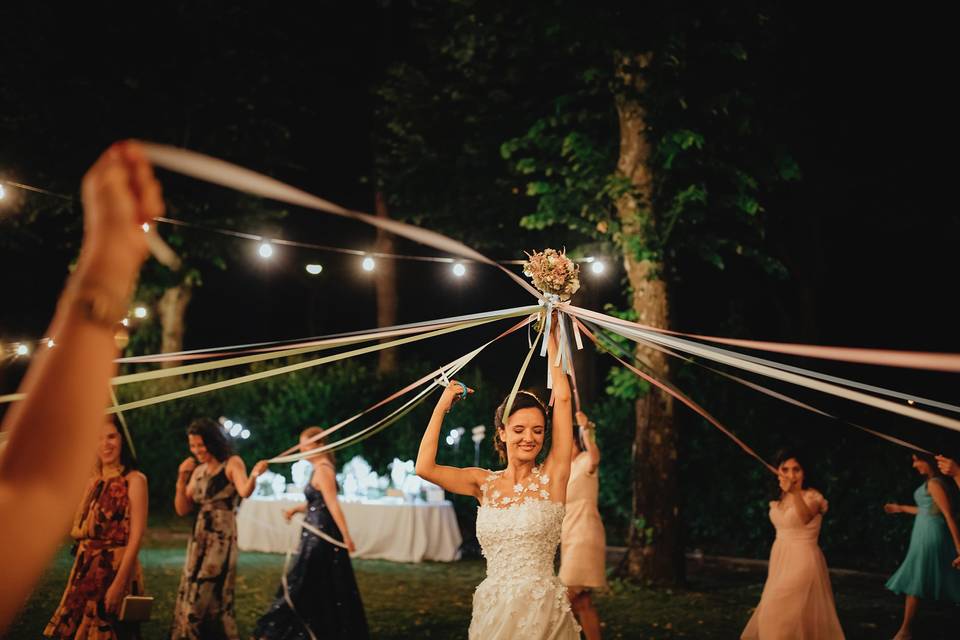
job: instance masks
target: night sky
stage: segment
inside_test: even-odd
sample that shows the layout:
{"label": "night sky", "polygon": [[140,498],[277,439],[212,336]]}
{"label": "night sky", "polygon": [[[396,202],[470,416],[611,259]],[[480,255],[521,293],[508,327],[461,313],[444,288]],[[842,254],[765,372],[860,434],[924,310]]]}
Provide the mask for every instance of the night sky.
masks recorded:
{"label": "night sky", "polygon": [[[372,211],[370,127],[373,115],[370,88],[389,61],[404,52],[403,3],[386,10],[362,2],[347,10],[324,2],[307,12],[258,3],[226,10],[204,2],[146,8],[98,10],[23,4],[5,9],[0,53],[0,176],[75,196],[84,170],[109,143],[121,137],[139,137],[190,147],[267,173],[351,208]],[[782,118],[805,177],[796,197],[809,215],[792,220],[796,233],[806,235],[814,272],[813,326],[789,320],[808,307],[789,281],[765,290],[731,272],[690,271],[678,286],[674,314],[676,329],[719,332],[731,297],[746,299],[747,327],[757,339],[816,340],[824,344],[960,351],[953,311],[956,244],[960,222],[952,192],[953,148],[947,136],[955,127],[945,114],[951,67],[945,21],[927,15],[832,9],[828,12],[797,8],[779,60],[780,82],[801,97]],[[229,269],[207,274],[188,312],[186,348],[295,337],[370,327],[376,323],[372,278],[360,271],[356,258],[286,250],[268,265],[256,260],[252,243],[227,240]],[[0,262],[0,339],[8,341],[42,335],[75,247],[62,242],[63,233],[40,215],[28,240],[4,247]],[[477,266],[464,281],[454,281],[445,265],[399,262],[401,323],[527,303],[526,295],[503,275]],[[358,249],[371,248],[373,230],[314,212],[295,210],[274,228],[241,230]],[[954,387],[946,376],[863,373],[946,399]],[[276,122],[289,129],[289,144],[280,151],[254,144]],[[164,178],[169,198],[202,197],[206,187]],[[589,282],[603,300],[616,301],[620,274],[608,273],[603,281]],[[312,280],[302,270],[307,261],[323,262],[324,274]],[[20,211],[2,207],[0,237]],[[400,252],[432,254],[433,250],[398,241]],[[239,135],[251,153],[239,158],[230,142]],[[0,378],[5,391],[17,378],[9,372]],[[29,196],[22,206],[32,207],[44,196]],[[552,245],[548,231],[540,245]],[[237,129],[244,118],[255,124]]]}

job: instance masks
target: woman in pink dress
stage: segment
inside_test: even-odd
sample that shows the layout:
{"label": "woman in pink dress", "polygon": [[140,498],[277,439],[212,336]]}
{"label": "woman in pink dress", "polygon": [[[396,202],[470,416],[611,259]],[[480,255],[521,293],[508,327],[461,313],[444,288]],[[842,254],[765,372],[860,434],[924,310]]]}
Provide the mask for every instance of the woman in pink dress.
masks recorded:
{"label": "woman in pink dress", "polygon": [[567,487],[566,510],[561,533],[561,562],[559,577],[567,589],[572,608],[587,640],[599,640],[601,635],[599,618],[591,597],[591,591],[606,587],[605,561],[606,557],[605,532],[598,508],[599,477],[598,472],[600,453],[595,440],[595,426],[582,411],[577,411],[576,417],[579,428],[579,437],[574,439],[570,476]]}
{"label": "woman in pink dress", "polygon": [[844,635],[837,616],[826,561],[817,543],[823,515],[829,504],[817,490],[804,487],[804,468],[798,456],[788,452],[781,452],[776,458],[781,493],[779,500],[770,502],[770,518],[776,530],[776,538],[771,551],[768,574],[760,602],[741,635],[742,640],[826,640],[843,639]]}

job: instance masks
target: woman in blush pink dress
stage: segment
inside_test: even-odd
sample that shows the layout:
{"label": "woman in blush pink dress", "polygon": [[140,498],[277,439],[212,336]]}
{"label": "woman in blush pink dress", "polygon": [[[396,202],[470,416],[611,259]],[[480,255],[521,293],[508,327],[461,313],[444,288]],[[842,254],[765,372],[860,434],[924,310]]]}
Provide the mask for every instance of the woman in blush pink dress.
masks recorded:
{"label": "woman in blush pink dress", "polygon": [[742,640],[835,640],[845,638],[836,613],[832,589],[825,559],[818,545],[818,539],[823,514],[827,512],[828,503],[817,490],[804,487],[804,468],[798,456],[789,452],[781,452],[776,458],[781,493],[779,500],[770,502],[770,518],[776,530],[776,538],[771,551],[768,574],[760,602],[741,635]]}
{"label": "woman in blush pink dress", "polygon": [[567,489],[566,508],[561,534],[561,561],[559,577],[567,589],[572,608],[587,640],[599,640],[601,636],[601,626],[598,614],[592,600],[591,591],[606,588],[606,555],[605,532],[598,508],[600,450],[596,444],[594,424],[579,410],[575,415],[579,428],[579,437],[574,438],[570,476]]}

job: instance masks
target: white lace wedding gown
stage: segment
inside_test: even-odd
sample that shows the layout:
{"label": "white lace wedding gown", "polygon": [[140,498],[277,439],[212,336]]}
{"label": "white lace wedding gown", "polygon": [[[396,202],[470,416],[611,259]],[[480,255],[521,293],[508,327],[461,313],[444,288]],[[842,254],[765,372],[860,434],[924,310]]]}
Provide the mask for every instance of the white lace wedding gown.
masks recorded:
{"label": "white lace wedding gown", "polygon": [[522,639],[527,640],[571,640],[580,638],[580,628],[572,614],[565,587],[554,572],[554,559],[559,542],[564,514],[564,504],[551,501],[547,489],[549,478],[535,468],[531,479],[525,486],[516,484],[510,496],[490,487],[502,472],[492,473],[482,487],[482,498],[477,517],[476,530],[487,564],[487,576],[474,592],[472,617],[469,632],[470,640]]}

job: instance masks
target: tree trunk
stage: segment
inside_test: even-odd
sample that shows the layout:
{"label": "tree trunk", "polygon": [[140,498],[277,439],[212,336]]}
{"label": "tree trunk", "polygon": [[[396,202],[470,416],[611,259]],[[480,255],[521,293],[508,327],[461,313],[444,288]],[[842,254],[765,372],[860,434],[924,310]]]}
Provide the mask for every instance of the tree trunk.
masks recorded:
{"label": "tree trunk", "polygon": [[[157,305],[162,332],[161,341],[161,353],[182,351],[183,347],[183,339],[185,328],[185,316],[186,310],[192,297],[193,287],[187,283],[182,283],[166,290],[160,298]],[[178,363],[170,361],[161,364],[162,369],[177,365]]]}
{"label": "tree trunk", "polygon": [[[377,302],[377,321],[379,327],[391,326],[397,323],[396,265],[394,259],[384,259],[379,261],[376,273],[375,281]],[[379,351],[378,374],[391,374],[397,370],[397,356],[395,348]],[[380,253],[394,253],[395,245],[393,235],[378,228],[376,240],[376,251]],[[375,216],[389,218],[385,197],[382,192],[378,190],[375,194]]]}
{"label": "tree trunk", "polygon": [[[684,574],[683,550],[680,538],[678,489],[676,480],[677,440],[673,422],[672,397],[652,387],[636,404],[636,428],[633,449],[633,491],[632,520],[628,536],[628,549],[620,568],[620,573],[630,578],[653,584],[676,584],[682,582]],[[617,168],[619,173],[630,180],[633,190],[616,201],[617,214],[621,224],[624,265],[632,291],[632,305],[641,324],[668,328],[668,293],[662,262],[649,256],[658,255],[649,232],[657,224],[652,202],[653,175],[650,165],[652,148],[648,135],[645,109],[641,101],[647,87],[644,73],[652,58],[652,53],[617,58],[617,77],[620,83],[616,98],[620,129],[620,152]],[[669,378],[669,369],[665,354],[638,344],[637,357],[650,365],[652,375],[663,381]]]}

